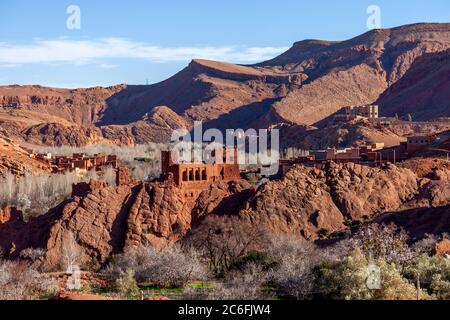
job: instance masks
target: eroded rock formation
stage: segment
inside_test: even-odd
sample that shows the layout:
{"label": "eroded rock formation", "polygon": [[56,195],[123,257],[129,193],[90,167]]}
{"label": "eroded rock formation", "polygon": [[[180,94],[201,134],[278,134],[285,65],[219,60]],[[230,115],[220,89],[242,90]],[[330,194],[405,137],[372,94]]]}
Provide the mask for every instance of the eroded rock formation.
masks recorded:
{"label": "eroded rock formation", "polygon": [[312,240],[327,238],[335,233],[348,230],[349,224],[355,221],[365,221],[373,219],[386,222],[393,221],[421,237],[426,233],[450,231],[447,208],[450,204],[448,180],[435,180],[418,176],[410,169],[389,165],[383,168],[371,168],[353,164],[338,164],[330,163],[321,170],[299,166],[295,167],[281,179],[268,182],[256,189],[245,180],[214,182],[193,201],[172,181],[133,182],[124,178],[117,188],[99,184],[86,184],[89,188],[79,188],[79,192],[74,192],[73,198],[64,202],[44,215],[25,223],[18,213],[6,215],[2,213],[2,217],[10,217],[0,222],[0,246],[9,258],[18,257],[21,251],[30,247],[46,249],[45,268],[49,270],[58,269],[67,246],[80,253],[80,260],[84,267],[97,268],[106,263],[112,254],[118,253],[130,247],[145,245],[162,246],[180,241],[191,229],[193,233],[207,216],[235,216],[245,228],[263,228],[272,233],[281,233],[299,236]]}

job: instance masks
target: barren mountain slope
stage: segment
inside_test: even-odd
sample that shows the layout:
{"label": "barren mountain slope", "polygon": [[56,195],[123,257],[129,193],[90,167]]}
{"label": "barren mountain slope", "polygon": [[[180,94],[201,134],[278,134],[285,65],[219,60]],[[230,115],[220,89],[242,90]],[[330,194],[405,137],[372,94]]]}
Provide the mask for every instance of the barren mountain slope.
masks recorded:
{"label": "barren mountain slope", "polygon": [[[276,123],[314,124],[335,112],[344,105],[365,104],[377,101],[381,94],[389,92],[389,88],[400,80],[415,83],[423,70],[409,71],[416,60],[425,54],[444,51],[450,48],[450,24],[414,24],[391,29],[373,30],[347,41],[335,42],[308,40],[295,43],[293,47],[278,57],[260,64],[245,66],[206,60],[194,60],[184,69],[165,81],[149,86],[131,86],[123,85],[106,88],[96,88],[72,90],[47,88],[36,86],[18,86],[0,87],[0,124],[12,128],[14,123],[18,124],[15,134],[19,136],[32,126],[50,123],[58,123],[67,127],[77,125],[83,128],[100,127],[103,134],[117,143],[167,140],[169,131],[178,126],[190,128],[193,120],[203,120],[206,127],[229,128],[265,127]],[[415,90],[380,101],[389,114],[399,105],[407,105],[411,101],[415,102],[408,111],[422,119],[435,114],[446,115],[446,107],[438,102],[446,100],[445,67],[441,67],[444,58],[423,65],[434,70],[435,75],[424,85],[420,84],[419,99],[414,98]],[[439,92],[432,102],[425,92]],[[174,122],[161,124],[161,118],[173,118]],[[393,92],[405,92],[400,84]],[[170,110],[153,110],[161,106],[167,106]],[[423,111],[430,108],[438,108],[438,112]],[[88,142],[80,138],[80,143]]]}
{"label": "barren mountain slope", "polygon": [[[274,112],[285,119],[298,123],[312,124],[324,118],[337,110],[344,105],[365,104],[373,102],[391,85],[400,79],[408,70],[417,58],[425,53],[447,50],[450,46],[450,24],[414,24],[391,29],[374,30],[350,40],[341,42],[321,42],[308,40],[297,43],[287,52],[279,57],[258,65],[263,66],[274,66],[286,70],[305,73],[309,78],[301,89],[290,92],[287,97],[274,106]],[[419,108],[426,108],[424,104]]]}
{"label": "barren mountain slope", "polygon": [[389,116],[397,114],[401,116],[403,115],[412,114],[415,120],[424,120],[450,116],[450,49],[444,52],[427,54],[417,59],[411,67],[399,81],[391,86],[378,100],[382,114]]}

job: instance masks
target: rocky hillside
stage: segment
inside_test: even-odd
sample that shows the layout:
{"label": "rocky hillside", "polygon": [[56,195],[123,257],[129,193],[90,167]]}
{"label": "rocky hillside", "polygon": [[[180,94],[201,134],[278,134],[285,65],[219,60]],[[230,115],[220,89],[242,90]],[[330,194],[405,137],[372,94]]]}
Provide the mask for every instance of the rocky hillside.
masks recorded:
{"label": "rocky hillside", "polygon": [[[62,203],[45,214],[26,223],[20,217],[20,213],[12,210],[0,213],[0,246],[7,257],[16,258],[22,250],[30,247],[46,249],[45,267],[50,270],[58,268],[63,248],[67,247],[80,253],[86,267],[94,267],[106,263],[111,255],[130,247],[147,244],[161,246],[179,241],[189,233],[194,234],[209,217],[227,218],[231,216],[239,220],[245,228],[264,228],[270,233],[280,233],[301,236],[309,240],[326,239],[339,232],[346,232],[354,223],[389,217],[393,219],[398,216],[402,223],[413,229],[414,222],[405,217],[408,211],[418,215],[418,210],[428,210],[428,218],[438,219],[442,209],[450,205],[450,169],[439,162],[433,166],[428,163],[415,162],[403,168],[392,165],[382,168],[372,168],[352,164],[338,165],[331,163],[322,170],[296,166],[282,179],[265,183],[256,190],[247,181],[216,182],[203,192],[195,202],[187,200],[181,190],[169,182],[124,183],[118,187],[109,187],[101,183],[92,183],[89,188],[76,188],[72,198]],[[430,229],[417,227],[417,236],[423,236],[425,232],[444,232],[446,224],[435,225],[429,221]],[[417,170],[420,174],[416,174],[411,169]]]}
{"label": "rocky hillside", "polygon": [[[97,88],[70,90],[47,88],[36,86],[12,86],[0,88],[0,124],[21,139],[45,144],[52,143],[60,144],[74,140],[78,144],[94,144],[102,137],[116,143],[131,143],[147,141],[167,141],[171,129],[178,127],[191,128],[193,120],[203,120],[206,127],[227,128],[267,127],[272,124],[286,123],[300,125],[312,125],[329,116],[345,105],[366,104],[379,101],[383,114],[410,113],[419,120],[449,115],[445,104],[448,100],[447,53],[442,53],[450,48],[450,24],[416,24],[389,29],[374,30],[349,40],[338,42],[307,40],[295,43],[287,52],[271,60],[254,65],[245,66],[205,60],[194,60],[184,69],[165,81],[149,86],[134,86],[122,85],[106,88]],[[49,124],[58,124],[58,138],[39,138],[48,134],[31,129]]]}
{"label": "rocky hillside", "polygon": [[346,230],[346,221],[361,221],[387,211],[398,211],[404,203],[414,198],[419,189],[416,176],[412,171],[391,166],[384,169],[375,169],[352,164],[338,165],[330,163],[323,171],[300,166],[293,169],[281,180],[267,183],[247,202],[246,208],[239,213],[244,219],[256,225],[267,225],[270,230],[294,234],[299,234],[308,239],[316,239],[321,236],[328,236],[335,232]]}
{"label": "rocky hillside", "polygon": [[[187,201],[182,191],[170,183],[151,182],[153,183],[132,183],[111,188],[101,183],[93,183],[86,192],[75,192],[72,199],[67,200],[45,214],[34,219],[27,223],[22,220],[20,212],[9,210],[0,213],[0,248],[11,258],[17,258],[21,250],[31,247],[46,248],[45,267],[50,270],[58,268],[63,248],[70,245],[72,250],[80,253],[80,260],[87,266],[92,267],[93,261],[98,265],[106,262],[112,254],[120,252],[128,247],[148,244],[160,246],[178,241],[200,220],[199,213],[192,214],[193,204]],[[244,180],[227,183],[219,183],[213,188],[223,191],[218,195],[221,199],[250,187]],[[213,209],[220,206],[220,201],[216,202],[212,200],[206,203],[196,205],[196,212]],[[71,239],[76,239],[76,245],[70,243]]]}
{"label": "rocky hillside", "polygon": [[320,128],[310,126],[288,125],[284,125],[280,126],[280,134],[283,138],[281,142],[283,147],[294,147],[306,150],[314,149],[315,150],[325,149],[329,147],[334,147],[339,148],[364,145],[366,144],[382,142],[388,147],[397,145],[406,139],[401,135],[395,132],[390,128],[385,127],[381,127],[371,123],[362,121],[358,121],[351,123],[333,123]]}
{"label": "rocky hillside", "polygon": [[13,143],[11,139],[1,135],[0,131],[0,179],[6,176],[8,172],[12,173],[13,175],[20,176],[24,175],[26,173],[50,172],[50,167],[46,164],[37,160],[30,158],[27,152],[17,145]]}
{"label": "rocky hillside", "polygon": [[450,50],[442,52],[425,54],[416,60],[402,78],[381,95],[378,102],[384,115],[390,116],[410,114],[414,116],[414,120],[424,120],[442,117],[448,117],[450,108]]}

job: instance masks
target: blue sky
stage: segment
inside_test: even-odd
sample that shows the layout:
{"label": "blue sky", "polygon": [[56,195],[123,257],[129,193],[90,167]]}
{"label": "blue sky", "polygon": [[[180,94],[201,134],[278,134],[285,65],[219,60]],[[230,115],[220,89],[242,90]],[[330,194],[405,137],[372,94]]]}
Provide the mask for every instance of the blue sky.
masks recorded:
{"label": "blue sky", "polygon": [[[141,0],[116,1],[96,0],[27,0],[0,0],[0,85],[13,84],[38,84],[62,87],[81,87],[122,83],[141,84],[158,82],[181,70],[193,58],[199,57],[245,64],[268,59],[284,51],[296,41],[313,38],[332,40],[344,40],[368,31],[366,22],[369,16],[366,11],[369,5],[377,5],[381,10],[381,26],[385,28],[418,22],[450,22],[450,2],[446,0],[417,0],[401,1],[369,0],[323,1],[285,0],[281,1],[251,0],[167,0],[163,1]],[[66,22],[70,15],[66,12],[69,5],[77,5],[81,11],[81,29],[68,30]]]}

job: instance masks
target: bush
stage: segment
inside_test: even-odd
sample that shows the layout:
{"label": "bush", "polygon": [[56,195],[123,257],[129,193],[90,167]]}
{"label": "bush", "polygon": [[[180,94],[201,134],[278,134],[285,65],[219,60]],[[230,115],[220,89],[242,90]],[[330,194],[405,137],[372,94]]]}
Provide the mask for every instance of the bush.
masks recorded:
{"label": "bush", "polygon": [[373,259],[383,259],[388,262],[403,263],[407,263],[416,257],[416,253],[409,247],[408,243],[409,237],[405,231],[392,224],[388,225],[372,224],[364,227],[349,241],[349,245],[354,249],[358,249],[367,257]]}
{"label": "bush", "polygon": [[277,290],[279,295],[290,298],[297,299],[306,299],[311,297],[314,288],[315,276],[313,269],[319,263],[321,256],[319,251],[314,244],[303,239],[299,239],[286,237],[275,237],[271,239],[271,244],[269,248],[269,254],[276,262],[276,266],[270,271],[270,279]]}
{"label": "bush", "polygon": [[437,299],[441,299],[445,300],[450,298],[450,259],[437,256],[429,256],[424,254],[417,259],[415,263],[405,268],[405,276],[412,281],[416,281],[418,276],[420,281],[420,286],[426,290],[430,294],[434,295]]}
{"label": "bush", "polygon": [[132,270],[128,269],[117,278],[115,284],[116,290],[122,295],[120,296],[127,297],[134,296],[138,295],[140,291],[135,279],[135,272]]}
{"label": "bush", "polygon": [[204,280],[207,276],[207,272],[204,266],[200,261],[197,252],[190,248],[183,250],[179,245],[175,245],[159,250],[152,247],[143,247],[131,249],[125,253],[115,256],[112,263],[108,267],[106,271],[114,279],[127,270],[134,270],[137,282],[142,283],[151,284],[160,287],[181,287],[191,281],[198,280]]}
{"label": "bush", "polygon": [[[402,276],[399,268],[393,263],[389,263],[382,259],[371,261],[362,254],[360,250],[356,250],[353,254],[338,261],[324,261],[316,270],[317,275],[316,290],[321,298],[329,299],[352,300],[416,300],[417,291],[414,285]],[[371,265],[377,266],[381,272],[381,289],[368,288],[367,284],[368,272]],[[420,291],[421,299],[430,299],[426,292]]]}
{"label": "bush", "polygon": [[45,250],[41,248],[27,248],[29,249],[25,249],[20,252],[20,257],[22,258],[32,260],[30,261],[34,262],[41,258],[45,255]]}
{"label": "bush", "polygon": [[56,293],[58,288],[57,283],[48,277],[27,266],[26,264],[17,263],[9,261],[0,261],[0,300],[29,300],[36,299]]}
{"label": "bush", "polygon": [[197,248],[201,254],[203,259],[207,261],[210,271],[219,276],[223,276],[229,269],[233,267],[233,264],[253,251],[256,251],[267,246],[267,241],[266,237],[267,233],[264,229],[257,227],[250,228],[236,217],[212,216],[208,216],[189,236],[186,241],[193,247]]}
{"label": "bush", "polygon": [[272,294],[263,288],[268,279],[268,274],[260,268],[262,267],[249,263],[243,271],[237,271],[237,270],[228,272],[222,285],[209,290],[205,298],[211,300],[262,300],[271,298]]}

